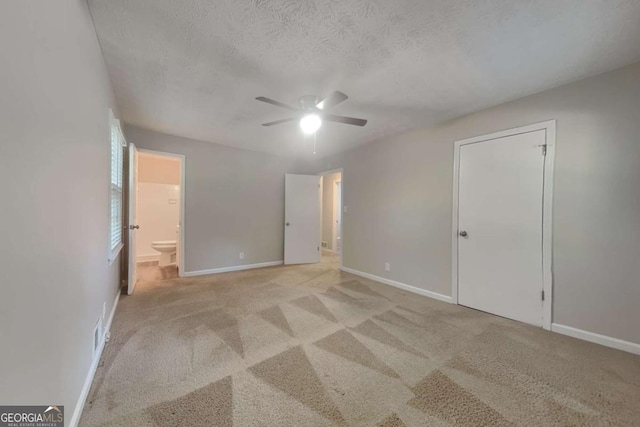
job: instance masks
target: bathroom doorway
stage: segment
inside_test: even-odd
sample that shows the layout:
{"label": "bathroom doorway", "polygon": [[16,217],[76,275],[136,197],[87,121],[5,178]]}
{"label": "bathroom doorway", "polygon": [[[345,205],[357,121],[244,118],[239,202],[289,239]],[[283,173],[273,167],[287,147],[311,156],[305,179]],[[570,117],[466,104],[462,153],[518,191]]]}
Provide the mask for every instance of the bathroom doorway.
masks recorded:
{"label": "bathroom doorway", "polygon": [[322,246],[323,262],[332,259],[341,264],[342,252],[342,174],[342,169],[322,173]]}
{"label": "bathroom doorway", "polygon": [[184,198],[184,155],[138,149],[137,157],[134,189],[135,193],[135,219],[136,231],[133,237],[135,241],[133,246],[135,253],[129,267],[135,269],[136,282],[151,281],[178,278],[184,270],[182,249],[184,244],[183,234]]}

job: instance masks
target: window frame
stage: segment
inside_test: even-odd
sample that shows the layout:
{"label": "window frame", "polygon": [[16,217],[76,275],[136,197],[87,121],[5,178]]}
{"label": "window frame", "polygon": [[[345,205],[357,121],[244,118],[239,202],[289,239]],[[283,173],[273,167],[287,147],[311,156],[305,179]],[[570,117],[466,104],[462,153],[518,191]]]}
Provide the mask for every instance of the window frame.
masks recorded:
{"label": "window frame", "polygon": [[[115,118],[112,110],[110,108],[109,113],[109,177],[108,204],[109,214],[108,241],[108,261],[110,265],[115,261],[124,247],[124,191],[124,148],[126,144],[121,128],[119,120]],[[120,201],[120,225],[119,223],[120,232],[118,241],[112,241],[114,221],[113,210],[113,198],[114,192],[118,192]],[[115,184],[114,181],[114,169],[112,160],[114,155],[114,139],[113,141],[114,130],[118,140],[119,153],[116,154],[120,169],[119,176],[115,177]],[[118,180],[120,185],[118,187]]]}

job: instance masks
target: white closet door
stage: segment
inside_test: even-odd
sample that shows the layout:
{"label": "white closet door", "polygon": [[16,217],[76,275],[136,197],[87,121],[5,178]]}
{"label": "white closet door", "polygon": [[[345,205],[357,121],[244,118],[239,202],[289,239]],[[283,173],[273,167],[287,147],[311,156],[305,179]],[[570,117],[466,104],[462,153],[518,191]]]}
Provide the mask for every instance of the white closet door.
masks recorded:
{"label": "white closet door", "polygon": [[460,146],[458,217],[459,228],[458,245],[458,296],[460,304],[505,317],[540,326],[542,325],[542,292],[543,288],[542,241],[544,155],[541,146],[545,144],[545,130],[540,130]]}

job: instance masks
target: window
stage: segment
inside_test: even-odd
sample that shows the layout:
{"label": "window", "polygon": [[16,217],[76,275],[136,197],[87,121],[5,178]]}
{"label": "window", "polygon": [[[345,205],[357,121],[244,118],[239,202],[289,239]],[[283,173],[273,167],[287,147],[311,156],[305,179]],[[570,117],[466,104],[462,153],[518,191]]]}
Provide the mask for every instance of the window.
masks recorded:
{"label": "window", "polygon": [[125,141],[122,134],[119,121],[115,117],[110,109],[110,128],[111,162],[110,185],[109,198],[110,196],[110,207],[109,254],[109,262],[113,262],[119,253],[123,246],[123,162]]}

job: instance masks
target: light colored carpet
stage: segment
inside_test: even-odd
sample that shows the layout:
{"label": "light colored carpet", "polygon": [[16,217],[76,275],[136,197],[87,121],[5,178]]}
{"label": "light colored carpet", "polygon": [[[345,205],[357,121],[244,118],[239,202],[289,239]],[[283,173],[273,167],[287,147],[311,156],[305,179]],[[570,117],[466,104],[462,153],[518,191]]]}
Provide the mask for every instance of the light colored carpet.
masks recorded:
{"label": "light colored carpet", "polygon": [[194,278],[139,283],[133,296],[123,296],[81,420],[81,425],[162,426],[320,426],[344,425],[365,426],[640,425],[640,357],[556,334],[488,314],[422,297],[339,271],[336,257],[326,257],[320,265],[278,267]]}

